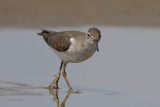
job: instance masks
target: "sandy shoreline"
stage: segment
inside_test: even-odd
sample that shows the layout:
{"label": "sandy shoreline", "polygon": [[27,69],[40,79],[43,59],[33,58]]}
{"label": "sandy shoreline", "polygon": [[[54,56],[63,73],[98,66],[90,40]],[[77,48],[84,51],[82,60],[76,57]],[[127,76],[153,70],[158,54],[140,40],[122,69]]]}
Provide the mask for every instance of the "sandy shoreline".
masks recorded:
{"label": "sandy shoreline", "polygon": [[16,26],[17,27],[42,27],[46,26],[50,27],[61,26],[71,26],[92,25],[116,25],[143,26],[154,26],[159,27],[160,25],[160,1],[156,0],[140,0],[142,1],[136,0],[111,0],[113,1],[105,0],[94,0],[96,1],[89,0],[85,1],[85,0],[78,1],[74,0],[61,1],[53,0],[41,1],[43,0],[13,0],[15,1],[6,0],[2,2],[2,0],[0,0],[0,27],[6,27],[10,26],[12,27]]}

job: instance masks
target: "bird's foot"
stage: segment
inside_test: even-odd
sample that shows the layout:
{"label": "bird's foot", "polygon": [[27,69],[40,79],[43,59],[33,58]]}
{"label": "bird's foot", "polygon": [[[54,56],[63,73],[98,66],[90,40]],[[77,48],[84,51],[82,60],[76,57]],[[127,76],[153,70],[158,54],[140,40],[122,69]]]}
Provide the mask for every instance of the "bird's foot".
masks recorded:
{"label": "bird's foot", "polygon": [[50,90],[56,89],[60,89],[59,88],[58,86],[53,86],[51,85],[46,88]]}

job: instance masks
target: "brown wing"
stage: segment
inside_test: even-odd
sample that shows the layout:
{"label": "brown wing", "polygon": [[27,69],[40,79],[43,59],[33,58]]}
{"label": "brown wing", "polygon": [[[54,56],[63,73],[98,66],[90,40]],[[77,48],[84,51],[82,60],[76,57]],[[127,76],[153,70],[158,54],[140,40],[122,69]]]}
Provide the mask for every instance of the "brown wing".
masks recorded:
{"label": "brown wing", "polygon": [[48,39],[48,45],[49,45],[53,48],[58,51],[63,52],[68,50],[70,45],[71,45],[70,38],[65,36],[50,36]]}
{"label": "brown wing", "polygon": [[55,32],[53,31],[44,30],[40,33],[37,33],[42,36],[43,36],[44,39],[49,46],[60,52],[63,52],[68,50],[70,45],[71,45],[70,38],[70,37],[62,35],[64,34],[62,33]]}

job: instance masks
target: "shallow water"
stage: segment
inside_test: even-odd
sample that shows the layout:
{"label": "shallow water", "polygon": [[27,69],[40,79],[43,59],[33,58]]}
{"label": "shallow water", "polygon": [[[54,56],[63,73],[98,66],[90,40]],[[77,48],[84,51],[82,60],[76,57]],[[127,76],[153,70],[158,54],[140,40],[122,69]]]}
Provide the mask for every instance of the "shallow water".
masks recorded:
{"label": "shallow water", "polygon": [[[92,58],[84,62],[76,64],[68,64],[67,69],[67,75],[72,87],[75,91],[79,91],[79,93],[69,93],[67,86],[63,78],[61,76],[59,83],[60,89],[51,92],[46,88],[52,80],[54,75],[58,72],[60,61],[54,53],[49,48],[43,40],[43,39],[35,34],[41,30],[37,29],[24,29],[8,28],[0,29],[0,102],[0,106],[7,107],[18,107],[20,106],[25,107],[32,106],[30,107],[40,106],[55,107],[59,105],[67,107],[128,107],[156,107],[160,106],[160,87],[159,83],[160,67],[159,68],[160,60],[160,32],[158,28],[149,28],[127,27],[99,27],[102,33],[102,38],[99,45],[100,51],[94,54]],[[74,30],[87,31],[88,27],[87,26],[82,28],[49,28],[49,29],[58,31],[67,30]]]}

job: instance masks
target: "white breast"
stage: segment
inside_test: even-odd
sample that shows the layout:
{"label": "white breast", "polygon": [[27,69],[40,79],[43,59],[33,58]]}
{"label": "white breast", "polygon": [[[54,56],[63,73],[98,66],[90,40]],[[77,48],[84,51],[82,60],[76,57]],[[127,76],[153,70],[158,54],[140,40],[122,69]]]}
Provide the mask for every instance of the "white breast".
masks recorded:
{"label": "white breast", "polygon": [[70,38],[71,44],[68,50],[64,52],[59,52],[52,48],[51,48],[56,54],[60,59],[64,61],[64,63],[72,62],[74,63],[81,62],[87,59],[93,55],[96,50],[96,44],[95,47],[89,47],[84,45],[82,46],[81,44],[77,44],[75,38],[71,38],[71,40]]}

